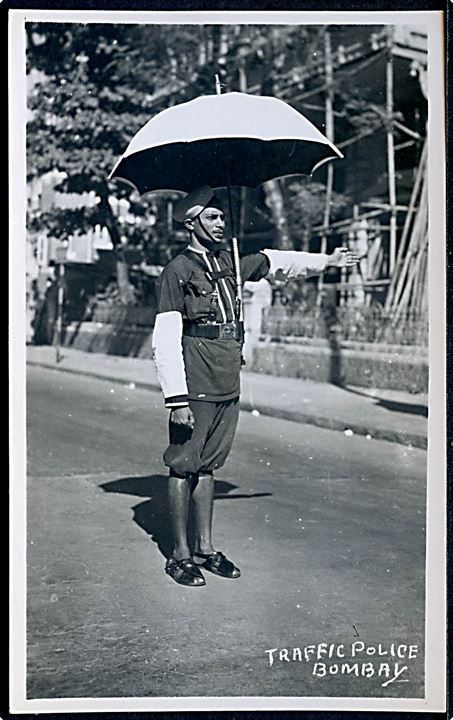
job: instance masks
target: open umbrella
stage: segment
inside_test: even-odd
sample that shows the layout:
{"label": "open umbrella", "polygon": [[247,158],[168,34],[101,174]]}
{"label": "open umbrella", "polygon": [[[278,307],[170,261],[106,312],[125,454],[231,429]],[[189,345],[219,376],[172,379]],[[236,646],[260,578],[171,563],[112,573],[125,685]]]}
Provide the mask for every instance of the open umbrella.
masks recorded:
{"label": "open umbrella", "polygon": [[172,107],[158,114],[147,122],[136,134],[110,174],[110,179],[119,178],[131,183],[141,194],[156,190],[189,191],[198,186],[208,185],[214,188],[227,187],[233,236],[232,241],[233,260],[235,268],[239,316],[241,311],[241,283],[237,240],[235,236],[231,206],[231,186],[255,187],[271,179],[296,174],[312,174],[320,165],[329,160],[343,157],[340,151],[309,121],[292,107],[277,98],[232,92],[224,94],[208,95]]}
{"label": "open umbrella", "polygon": [[121,178],[133,184],[141,194],[155,190],[179,190],[187,192],[198,186],[207,185],[212,187],[241,186],[255,187],[269,180],[288,175],[303,174],[311,175],[320,164],[331,159],[343,157],[340,151],[309,121],[292,107],[277,98],[232,92],[227,94],[208,95],[171,107],[152,118],[139,130],[111,172],[110,178]]}

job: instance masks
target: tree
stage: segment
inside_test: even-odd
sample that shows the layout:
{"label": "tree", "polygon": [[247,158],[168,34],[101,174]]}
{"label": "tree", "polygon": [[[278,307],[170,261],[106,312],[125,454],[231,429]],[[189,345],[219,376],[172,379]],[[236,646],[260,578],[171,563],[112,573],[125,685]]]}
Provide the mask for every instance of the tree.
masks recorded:
{"label": "tree", "polygon": [[[300,246],[304,249],[308,249],[308,240],[312,235],[314,225],[322,225],[325,206],[325,186],[319,182],[315,182],[310,178],[293,178],[287,182],[288,202],[288,223],[292,237],[298,237]],[[330,214],[331,220],[335,220],[350,203],[350,198],[344,194],[333,192],[330,207]]]}
{"label": "tree", "polygon": [[[196,32],[181,25],[174,43],[169,42],[169,27],[110,24],[80,24],[28,23],[27,71],[38,70],[40,75],[29,96],[29,105],[32,115],[27,128],[28,179],[41,176],[55,168],[66,175],[58,187],[62,191],[80,193],[93,190],[100,201],[94,208],[83,207],[76,210],[52,208],[40,218],[42,226],[55,237],[64,237],[76,231],[83,232],[97,224],[107,227],[116,253],[118,283],[122,301],[127,304],[133,302],[118,224],[108,200],[113,188],[117,197],[135,198],[127,186],[122,182],[109,183],[107,178],[115,163],[135,133],[150,118],[161,90],[172,93],[193,73],[187,58],[193,57],[197,44]],[[174,44],[178,48],[179,62],[175,62]],[[146,205],[146,198],[135,201]],[[179,60],[186,57],[186,63]]]}

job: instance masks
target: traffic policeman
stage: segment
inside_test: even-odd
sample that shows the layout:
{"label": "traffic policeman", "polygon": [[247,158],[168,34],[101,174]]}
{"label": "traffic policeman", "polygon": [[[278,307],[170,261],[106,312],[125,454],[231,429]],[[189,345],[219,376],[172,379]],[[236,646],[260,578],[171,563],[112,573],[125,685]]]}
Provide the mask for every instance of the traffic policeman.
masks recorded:
{"label": "traffic policeman", "polygon": [[[174,544],[172,553],[166,564],[166,571],[172,579],[181,584],[195,587],[206,585],[202,568],[224,578],[240,578],[240,569],[222,552],[215,549],[212,540],[212,525],[214,490],[214,471],[223,466],[231,449],[238,421],[242,340],[242,325],[237,315],[235,276],[231,252],[224,247],[225,218],[221,203],[209,186],[203,186],[190,193],[176,205],[174,219],[184,222],[189,238],[188,246],[164,268],[159,281],[158,308],[153,336],[153,355],[166,406],[170,410],[169,427],[169,444],[164,454],[164,462],[169,468],[168,501]],[[329,266],[343,267],[353,265],[357,260],[353,254],[344,248],[337,248],[331,255],[293,251],[265,250],[240,258],[241,281],[258,281],[265,277],[304,277],[324,271]],[[195,535],[193,548],[189,547],[187,531],[190,499],[193,505]]]}

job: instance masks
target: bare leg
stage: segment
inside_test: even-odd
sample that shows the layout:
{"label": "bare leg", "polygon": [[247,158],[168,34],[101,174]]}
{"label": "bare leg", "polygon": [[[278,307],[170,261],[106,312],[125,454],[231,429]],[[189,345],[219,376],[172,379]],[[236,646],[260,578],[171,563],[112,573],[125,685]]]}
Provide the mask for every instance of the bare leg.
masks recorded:
{"label": "bare leg", "polygon": [[168,497],[170,518],[174,541],[173,557],[178,560],[190,557],[191,553],[188,544],[187,531],[189,507],[190,487],[191,481],[188,479],[175,477],[170,475],[168,487]]}
{"label": "bare leg", "polygon": [[195,536],[195,552],[206,554],[214,552],[211,535],[212,529],[213,504],[214,500],[214,479],[212,474],[200,474],[198,480],[192,493],[194,516]]}

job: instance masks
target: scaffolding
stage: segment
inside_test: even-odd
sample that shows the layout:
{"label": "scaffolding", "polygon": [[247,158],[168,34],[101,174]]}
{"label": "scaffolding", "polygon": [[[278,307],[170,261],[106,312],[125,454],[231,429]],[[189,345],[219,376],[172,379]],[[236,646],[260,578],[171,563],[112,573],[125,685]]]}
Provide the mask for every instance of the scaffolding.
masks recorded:
{"label": "scaffolding", "polygon": [[[404,315],[416,318],[427,314],[428,213],[427,158],[427,139],[395,119],[394,94],[394,57],[401,57],[409,61],[412,74],[417,73],[423,93],[426,98],[426,75],[427,57],[426,36],[412,29],[389,26],[380,35],[373,38],[368,54],[358,43],[348,48],[339,47],[333,55],[328,29],[324,41],[324,68],[317,67],[323,78],[321,89],[324,95],[325,125],[328,138],[334,140],[335,113],[333,109],[334,77],[336,70],[359,57],[361,65],[368,64],[376,57],[385,57],[385,112],[383,119],[386,135],[387,199],[382,202],[371,202],[353,205],[352,216],[336,222],[329,222],[329,211],[334,181],[335,163],[330,163],[326,181],[324,220],[313,230],[319,236],[321,251],[325,251],[328,236],[335,233],[343,236],[344,240],[361,258],[358,268],[342,275],[340,282],[335,284],[340,296],[340,305],[370,306],[378,293],[383,303],[383,309],[394,327]],[[423,145],[418,165],[414,170],[414,179],[409,205],[398,204],[395,164],[395,152],[415,142]],[[340,150],[365,137],[365,132],[338,144]],[[322,302],[324,280],[320,278],[318,283],[317,306]],[[407,136],[407,141],[396,145],[395,130]],[[374,110],[383,113],[376,106]]]}

